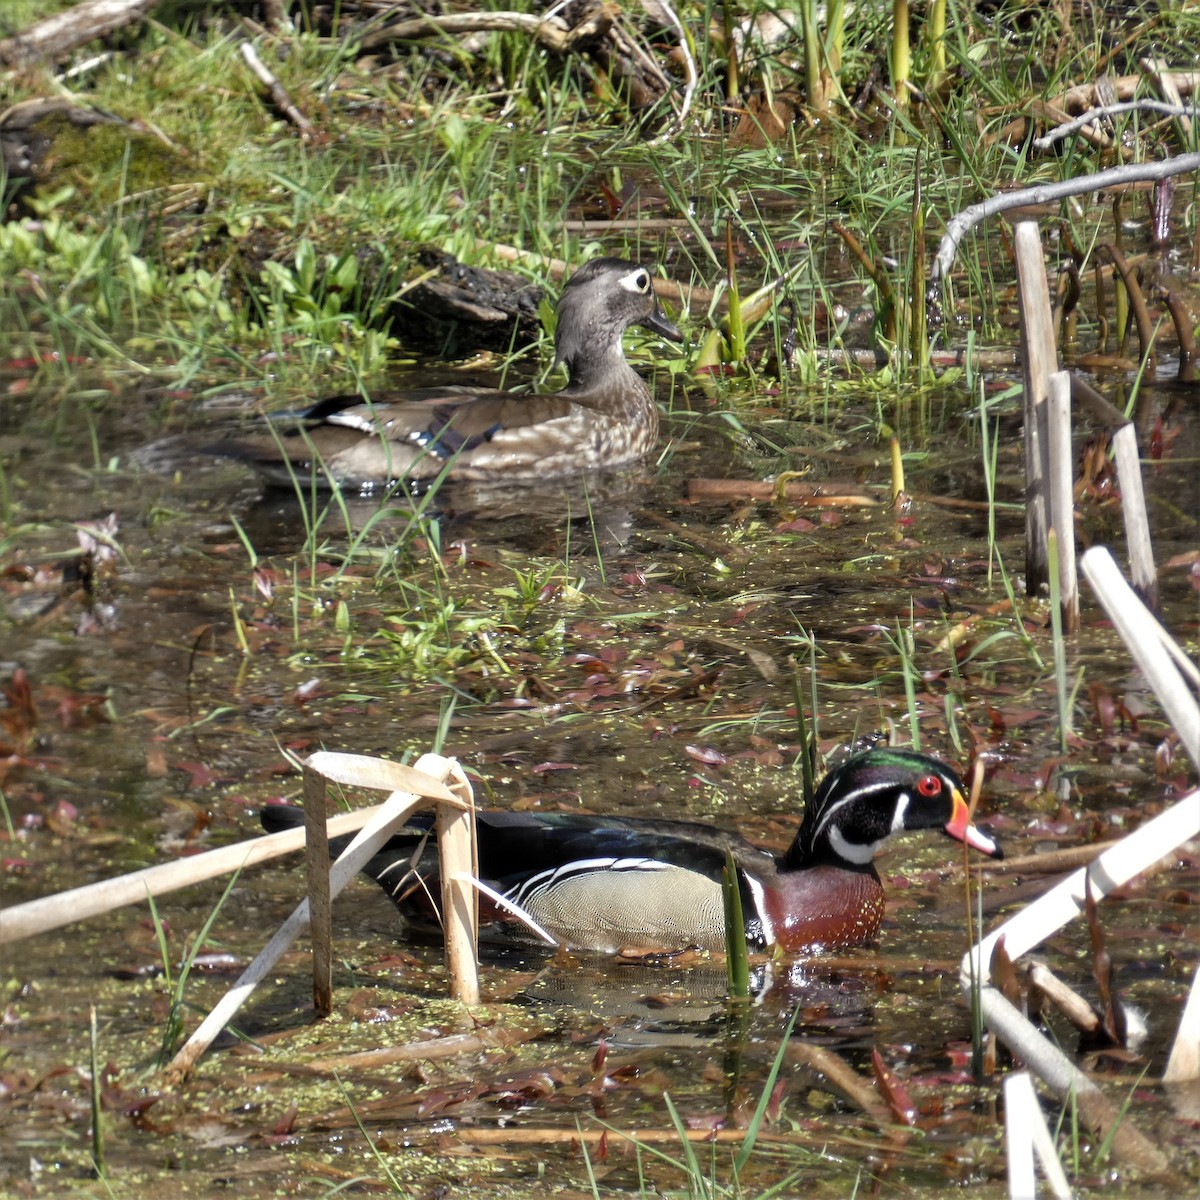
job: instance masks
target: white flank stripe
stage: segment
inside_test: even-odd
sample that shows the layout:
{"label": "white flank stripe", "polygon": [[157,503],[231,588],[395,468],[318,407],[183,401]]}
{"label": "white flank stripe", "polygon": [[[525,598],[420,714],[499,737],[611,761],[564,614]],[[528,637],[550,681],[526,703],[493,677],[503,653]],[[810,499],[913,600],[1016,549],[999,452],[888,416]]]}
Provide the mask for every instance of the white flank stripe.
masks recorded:
{"label": "white flank stripe", "polygon": [[766,946],[770,947],[775,944],[774,929],[773,924],[768,915],[765,904],[765,889],[761,883],[748,874],[743,875],[751,891],[763,933]]}
{"label": "white flank stripe", "polygon": [[496,891],[480,880],[468,874],[453,877],[458,881],[466,881],[494,902],[514,915],[538,936],[549,944],[557,947],[561,944],[559,940],[548,932],[539,924],[517,903]]}

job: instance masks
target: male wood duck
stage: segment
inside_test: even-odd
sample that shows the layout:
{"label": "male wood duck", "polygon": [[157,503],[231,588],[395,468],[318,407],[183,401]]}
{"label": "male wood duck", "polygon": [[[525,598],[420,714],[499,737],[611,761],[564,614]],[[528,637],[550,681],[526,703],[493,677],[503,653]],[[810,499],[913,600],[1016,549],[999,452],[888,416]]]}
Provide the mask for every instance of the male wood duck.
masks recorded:
{"label": "male wood duck", "polygon": [[[872,860],[889,837],[902,831],[937,829],[987,855],[1001,857],[1000,847],[970,822],[961,780],[939,760],[912,752],[873,750],[852,757],[823,778],[791,847],[780,857],[764,852],[737,835],[692,822],[551,813],[478,812],[477,819],[479,864],[481,939],[526,942],[542,940],[579,950],[611,954],[626,949],[670,952],[692,947],[720,951],[726,944],[721,877],[728,849],[738,865],[748,946],[793,954],[850,947],[875,938],[884,910],[883,887]],[[421,843],[428,829],[394,837],[364,869],[387,892],[403,914],[423,924],[431,914],[431,897],[439,894],[436,850]],[[302,823],[301,811],[283,806],[266,806],[261,819],[268,831]]]}
{"label": "male wood duck", "polygon": [[216,445],[212,451],[245,459],[274,481],[288,482],[293,471],[308,472],[315,459],[339,485],[364,488],[402,478],[431,479],[446,471],[450,478],[475,482],[559,477],[590,469],[618,466],[641,458],[657,445],[658,411],[646,381],[626,362],[621,338],[635,324],[676,342],[684,339],[659,306],[649,268],[612,257],[587,262],[567,281],[559,301],[556,334],[556,362],[566,367],[570,380],[562,392],[540,395],[448,387],[414,392],[374,404],[358,396],[333,396],[290,418],[278,435]]}

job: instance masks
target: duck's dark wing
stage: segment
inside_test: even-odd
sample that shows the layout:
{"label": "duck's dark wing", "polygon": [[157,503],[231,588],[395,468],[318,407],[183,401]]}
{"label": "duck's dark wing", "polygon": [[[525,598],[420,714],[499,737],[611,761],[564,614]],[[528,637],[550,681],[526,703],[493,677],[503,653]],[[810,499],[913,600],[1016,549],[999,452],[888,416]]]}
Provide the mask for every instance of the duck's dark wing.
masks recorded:
{"label": "duck's dark wing", "polygon": [[[760,876],[774,871],[774,858],[739,836],[696,823],[665,820],[608,817],[565,813],[512,813],[488,810],[476,814],[481,880],[499,892],[521,891],[530,880],[572,873],[635,869],[633,863],[646,862],[682,868],[720,883],[728,849],[742,868]],[[429,839],[421,852],[420,871],[427,880],[437,878],[436,852],[432,844],[432,818],[427,813],[410,824],[410,831],[392,837],[363,870],[381,884],[399,905],[401,897],[394,891],[423,839]],[[262,825],[271,832],[303,823],[302,810],[268,804],[261,812]],[[350,839],[342,837],[330,844],[337,854]]]}

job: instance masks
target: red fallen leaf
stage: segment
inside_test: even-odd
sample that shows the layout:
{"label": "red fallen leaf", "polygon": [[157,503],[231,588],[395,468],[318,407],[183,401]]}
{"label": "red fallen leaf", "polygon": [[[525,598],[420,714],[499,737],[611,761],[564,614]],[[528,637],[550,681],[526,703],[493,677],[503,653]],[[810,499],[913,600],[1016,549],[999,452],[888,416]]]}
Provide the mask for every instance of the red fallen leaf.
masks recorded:
{"label": "red fallen leaf", "polygon": [[177,762],[170,764],[173,769],[181,771],[190,776],[188,786],[192,788],[203,788],[208,787],[219,781],[220,777],[214,774],[206,764],[197,762]]}
{"label": "red fallen leaf", "polygon": [[37,712],[27,674],[23,668],[18,668],[13,672],[10,682],[1,688],[8,702],[7,707],[0,710],[0,725],[7,730],[10,736],[20,740],[27,738],[37,726],[38,721]]}
{"label": "red fallen leaf", "polygon": [[296,1117],[298,1113],[298,1105],[291,1105],[277,1123],[273,1127],[271,1132],[274,1136],[281,1137],[291,1134],[294,1128]]}
{"label": "red fallen leaf", "polygon": [[806,518],[801,517],[777,524],[774,528],[775,533],[787,533],[791,532],[804,533],[812,532],[817,528],[816,523]]}
{"label": "red fallen leaf", "polygon": [[18,395],[24,393],[31,385],[33,381],[29,378],[19,378],[10,382],[6,390],[9,395]]}
{"label": "red fallen leaf", "polygon": [[608,1155],[608,1131],[604,1129],[594,1151],[594,1156],[599,1162],[603,1163],[607,1161]]}
{"label": "red fallen leaf", "polygon": [[687,744],[684,748],[686,753],[695,760],[704,764],[712,766],[721,766],[727,763],[727,757],[719,751],[709,747],[701,747]]}
{"label": "red fallen leaf", "polygon": [[1157,461],[1162,459],[1164,442],[1162,417],[1160,412],[1156,417],[1149,443],[1149,456],[1151,460]]}
{"label": "red fallen leaf", "polygon": [[561,762],[543,762],[532,767],[530,772],[536,775],[544,775],[553,772],[561,771],[578,770],[583,769],[582,765],[578,764]]}
{"label": "red fallen leaf", "polygon": [[895,1075],[885,1063],[877,1048],[872,1048],[872,1064],[880,1091],[892,1112],[901,1123],[910,1126],[916,1125],[918,1110],[902,1081]]}
{"label": "red fallen leaf", "polygon": [[607,1042],[602,1038],[599,1043],[591,1064],[591,1068],[594,1074],[603,1074],[605,1064],[607,1057]]}
{"label": "red fallen leaf", "polygon": [[778,1080],[772,1090],[765,1112],[766,1120],[772,1124],[778,1122],[781,1114],[782,1104],[786,1091],[786,1084],[784,1080]]}
{"label": "red fallen leaf", "polygon": [[97,722],[107,721],[108,717],[104,710],[108,697],[98,694],[82,694],[62,693],[55,711],[62,729],[73,729]]}

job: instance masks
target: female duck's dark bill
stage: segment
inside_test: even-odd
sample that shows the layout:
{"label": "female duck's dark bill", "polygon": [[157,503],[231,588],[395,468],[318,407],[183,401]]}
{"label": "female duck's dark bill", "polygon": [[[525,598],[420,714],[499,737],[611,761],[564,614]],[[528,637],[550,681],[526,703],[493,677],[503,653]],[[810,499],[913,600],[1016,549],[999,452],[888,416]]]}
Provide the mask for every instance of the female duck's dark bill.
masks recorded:
{"label": "female duck's dark bill", "polygon": [[951,820],[944,827],[946,833],[957,840],[984,854],[999,860],[1003,858],[1003,851],[997,842],[983,833],[971,822],[968,803],[956,787],[952,794],[953,807]]}

